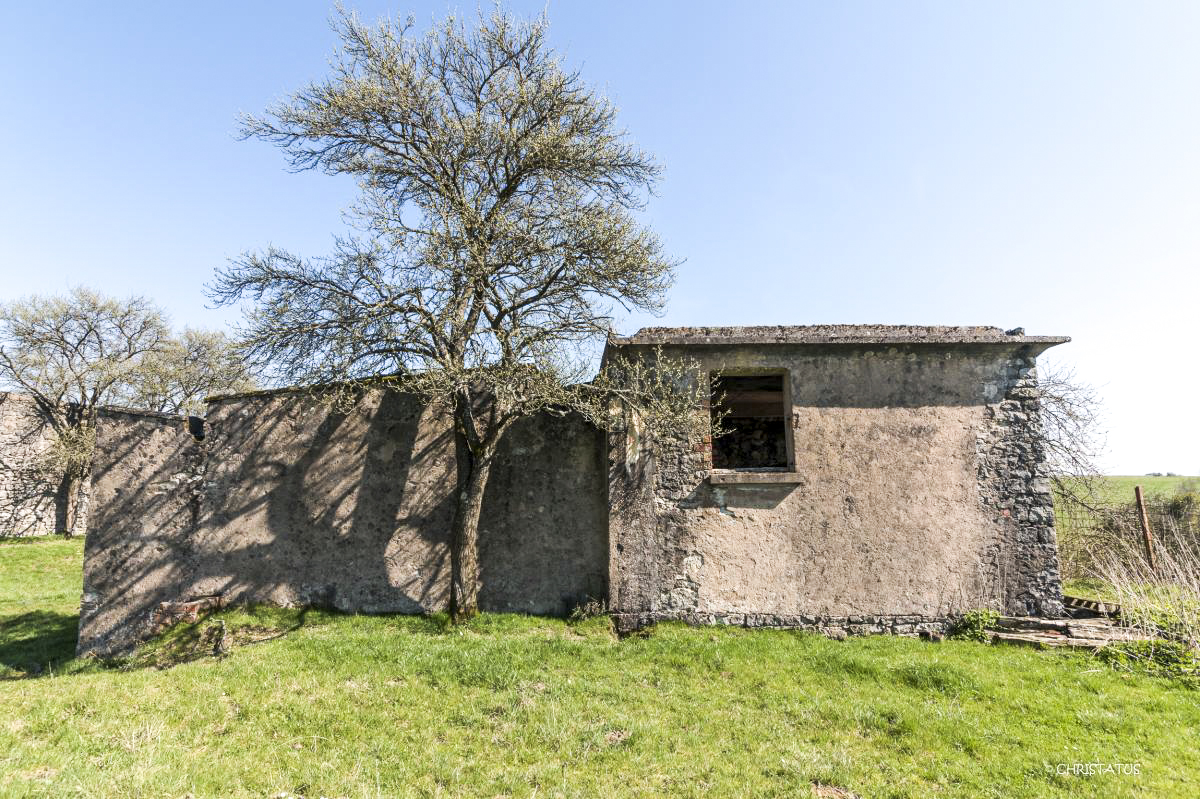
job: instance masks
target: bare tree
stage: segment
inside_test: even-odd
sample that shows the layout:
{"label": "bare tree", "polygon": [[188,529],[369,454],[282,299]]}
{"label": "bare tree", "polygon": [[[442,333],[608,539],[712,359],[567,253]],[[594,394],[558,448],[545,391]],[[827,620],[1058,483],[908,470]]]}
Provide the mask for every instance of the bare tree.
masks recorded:
{"label": "bare tree", "polygon": [[205,408],[204,401],[207,396],[223,392],[251,390],[257,386],[234,341],[223,332],[185,328],[180,336],[167,339],[158,350],[147,355],[127,385],[123,387],[114,401],[134,408],[166,413],[203,415]]}
{"label": "bare tree", "polygon": [[61,474],[57,527],[68,535],[84,533],[90,494],[89,472],[94,448],[96,411],[127,386],[147,356],[157,351],[168,337],[168,327],[161,312],[146,298],[113,299],[84,288],[73,288],[66,297],[33,297],[0,305],[0,379],[7,387],[30,395],[55,436],[46,469]]}
{"label": "bare tree", "polygon": [[1096,460],[1104,449],[1102,423],[1102,400],[1096,388],[1080,379],[1073,368],[1053,361],[1047,361],[1039,366],[1039,378],[1043,447],[1051,479],[1062,494],[1079,494],[1078,488],[1083,487],[1089,496],[1093,493],[1095,479],[1101,474]]}
{"label": "bare tree", "polygon": [[273,142],[285,151],[293,168],[354,175],[362,192],[354,212],[367,235],[339,240],[329,257],[306,259],[278,249],[246,254],[219,273],[209,293],[220,303],[252,302],[243,331],[246,355],[282,383],[368,382],[376,375],[391,375],[384,383],[444,405],[453,416],[459,487],[452,530],[450,610],[456,620],[476,613],[479,582],[478,525],[483,496],[500,438],[517,419],[543,411],[577,411],[600,423],[609,423],[608,400],[618,395],[649,429],[683,436],[708,419],[698,409],[700,381],[688,377],[685,365],[661,359],[656,373],[632,363],[617,363],[586,384],[581,348],[609,335],[611,306],[657,311],[675,267],[655,236],[632,218],[652,188],[660,168],[617,128],[615,107],[560,63],[546,43],[546,20],[521,23],[497,11],[469,29],[453,17],[421,38],[389,20],[372,27],[343,12],[335,23],[342,42],[330,76],[244,123],[244,135]]}

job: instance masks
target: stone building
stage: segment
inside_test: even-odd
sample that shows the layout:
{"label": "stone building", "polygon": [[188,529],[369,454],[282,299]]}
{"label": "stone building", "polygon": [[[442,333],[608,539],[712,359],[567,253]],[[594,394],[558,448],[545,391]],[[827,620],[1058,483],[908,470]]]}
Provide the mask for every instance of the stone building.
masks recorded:
{"label": "stone building", "polygon": [[[1012,614],[1060,615],[1061,595],[1051,500],[1040,447],[1035,356],[1066,339],[977,327],[817,326],[651,329],[610,341],[605,354],[653,358],[657,350],[694,357],[712,381],[713,408],[727,434],[703,442],[649,441],[634,424],[606,433],[577,417],[544,415],[524,420],[509,433],[489,484],[481,522],[481,606],[486,610],[561,615],[589,599],[603,599],[622,630],[669,618],[704,623],[910,633],[940,627],[965,610],[987,606]],[[350,410],[337,410],[307,392],[280,390],[212,398],[201,441],[180,418],[110,412],[99,427],[79,642],[80,653],[120,652],[151,633],[180,603],[318,605],[353,612],[429,612],[446,606],[454,455],[448,420],[401,393],[369,391]]]}
{"label": "stone building", "polygon": [[691,355],[708,372],[720,374],[717,409],[727,413],[725,442],[694,446],[640,443],[627,433],[610,446],[609,539],[614,557],[608,601],[626,627],[666,618],[755,626],[839,627],[854,632],[914,632],[937,626],[971,608],[990,607],[1015,615],[1062,615],[1062,604],[1051,494],[1043,469],[1035,357],[1046,348],[1069,340],[977,327],[818,326],[814,327],[648,329],[609,344],[616,351]]}
{"label": "stone building", "polygon": [[65,508],[59,508],[59,480],[47,473],[46,462],[52,443],[52,431],[30,397],[17,393],[0,392],[0,533],[13,536],[47,535],[58,531]]}

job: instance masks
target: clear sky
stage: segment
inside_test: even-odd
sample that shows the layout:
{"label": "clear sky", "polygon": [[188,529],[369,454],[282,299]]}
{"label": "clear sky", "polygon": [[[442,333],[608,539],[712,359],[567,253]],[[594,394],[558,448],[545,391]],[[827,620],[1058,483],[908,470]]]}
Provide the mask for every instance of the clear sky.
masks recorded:
{"label": "clear sky", "polygon": [[[1075,338],[1049,354],[1102,388],[1108,410],[1109,472],[1200,472],[1200,346],[1195,331],[1200,295],[1200,4],[1146,2],[836,3],[564,2],[505,4],[525,16],[547,9],[555,48],[614,99],[633,138],[666,165],[666,175],[644,218],[684,263],[664,318],[626,320],[626,330],[646,324],[694,325],[850,323],[989,324]],[[307,255],[326,252],[354,191],[352,183],[314,173],[290,174],[273,146],[235,140],[237,113],[257,111],[324,72],[335,43],[326,2],[6,3],[0,25],[0,300],[87,284],[120,296],[138,292],[157,299],[179,325],[222,327],[234,316],[207,308],[202,286],[228,257],[273,243]],[[361,1],[354,5],[366,18],[413,14],[421,27],[455,9],[473,15],[475,3]]]}

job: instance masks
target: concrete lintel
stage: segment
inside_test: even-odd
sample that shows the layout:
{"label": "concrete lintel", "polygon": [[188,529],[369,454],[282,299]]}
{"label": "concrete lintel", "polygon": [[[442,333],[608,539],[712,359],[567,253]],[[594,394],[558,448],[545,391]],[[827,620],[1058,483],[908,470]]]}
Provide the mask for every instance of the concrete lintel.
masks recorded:
{"label": "concrete lintel", "polygon": [[714,470],[709,472],[708,477],[710,483],[716,485],[747,484],[800,484],[804,482],[802,475],[796,472],[762,472],[740,471],[720,471]]}

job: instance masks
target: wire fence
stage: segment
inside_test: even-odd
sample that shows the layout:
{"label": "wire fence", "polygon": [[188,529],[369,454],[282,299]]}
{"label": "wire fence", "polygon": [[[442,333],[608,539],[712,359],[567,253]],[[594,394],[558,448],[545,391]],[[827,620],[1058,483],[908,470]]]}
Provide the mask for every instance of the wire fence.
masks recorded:
{"label": "wire fence", "polygon": [[[1060,497],[1056,509],[1056,522],[1062,571],[1066,578],[1091,578],[1100,576],[1100,564],[1115,555],[1123,557],[1148,557],[1141,510],[1134,499],[1127,502],[1090,502],[1069,497]],[[1167,497],[1147,498],[1144,503],[1151,547],[1157,555],[1195,557],[1200,555],[1200,493],[1189,492]]]}

